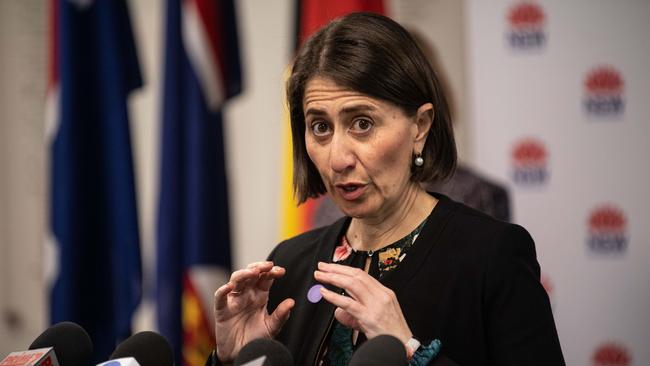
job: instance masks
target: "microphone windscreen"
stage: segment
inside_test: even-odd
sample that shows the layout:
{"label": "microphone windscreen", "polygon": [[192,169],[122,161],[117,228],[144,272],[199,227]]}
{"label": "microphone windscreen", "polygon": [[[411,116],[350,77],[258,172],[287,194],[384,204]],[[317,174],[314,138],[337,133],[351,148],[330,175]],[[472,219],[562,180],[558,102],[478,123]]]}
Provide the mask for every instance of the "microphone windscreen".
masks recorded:
{"label": "microphone windscreen", "polygon": [[[250,342],[243,347],[234,361],[234,366],[243,366],[248,364],[252,365],[277,366],[294,365],[294,361],[292,356],[288,349],[281,343],[272,339],[257,339]],[[265,357],[264,362],[260,364],[251,362],[257,360],[262,357]]]}
{"label": "microphone windscreen", "polygon": [[62,322],[54,325],[47,329],[36,338],[29,347],[30,350],[35,349],[49,347],[53,347],[59,364],[63,366],[86,366],[90,364],[93,350],[93,344],[88,334],[82,327],[75,323],[71,322]]}
{"label": "microphone windscreen", "polygon": [[380,335],[369,340],[362,344],[359,348],[353,355],[348,366],[404,366],[408,364],[407,360],[405,347],[403,343],[395,337],[388,335]]}
{"label": "microphone windscreen", "polygon": [[142,331],[128,338],[119,344],[109,358],[111,360],[121,358],[133,357],[142,366],[173,366],[174,358],[172,349],[166,338],[159,334],[151,331]]}

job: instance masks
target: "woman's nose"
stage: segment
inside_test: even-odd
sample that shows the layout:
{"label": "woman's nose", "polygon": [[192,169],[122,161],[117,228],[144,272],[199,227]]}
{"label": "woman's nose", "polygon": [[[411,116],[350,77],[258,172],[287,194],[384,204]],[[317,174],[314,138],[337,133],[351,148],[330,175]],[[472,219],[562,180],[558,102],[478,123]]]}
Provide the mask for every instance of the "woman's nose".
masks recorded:
{"label": "woman's nose", "polygon": [[354,168],[356,162],[356,158],[350,142],[345,137],[340,134],[335,133],[330,144],[330,166],[333,171],[337,173],[342,173],[350,169]]}

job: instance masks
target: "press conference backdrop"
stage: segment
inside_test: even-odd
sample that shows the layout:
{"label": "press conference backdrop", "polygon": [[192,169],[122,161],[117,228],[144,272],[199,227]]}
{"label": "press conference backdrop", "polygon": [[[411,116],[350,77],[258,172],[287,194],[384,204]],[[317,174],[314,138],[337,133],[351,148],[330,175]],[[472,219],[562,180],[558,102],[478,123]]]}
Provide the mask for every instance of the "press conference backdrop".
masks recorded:
{"label": "press conference backdrop", "polygon": [[650,2],[590,0],[556,1],[491,1],[473,0],[466,3],[468,88],[471,92],[470,105],[475,164],[498,180],[509,183],[516,222],[529,229],[536,241],[543,282],[549,293],[567,365],[650,365],[650,284],[650,224],[650,41]]}
{"label": "press conference backdrop", "polygon": [[[535,237],[545,285],[549,292],[568,365],[648,365],[650,286],[642,282],[650,278],[650,270],[641,263],[650,259],[648,221],[650,195],[648,162],[650,79],[648,73],[650,43],[644,40],[650,33],[648,0],[603,1],[537,1],[527,6],[521,1],[389,0],[388,13],[423,33],[438,49],[458,104],[461,157],[476,168],[510,188],[515,221],[527,227]],[[40,263],[46,200],[43,137],[43,118],[46,41],[46,3],[36,0],[5,0],[0,3],[0,46],[0,107],[0,303],[2,314],[0,329],[0,354],[23,348],[46,327]],[[277,222],[272,221],[277,212],[278,172],[282,74],[291,48],[292,1],[237,0],[240,15],[246,91],[227,112],[227,138],[235,267],[262,258],[275,243]],[[163,2],[152,0],[129,0],[146,85],[130,99],[145,274],[152,270],[153,241],[157,172],[158,134]],[[136,317],[135,330],[153,325],[150,308],[143,306]],[[260,223],[250,231],[250,221]]]}

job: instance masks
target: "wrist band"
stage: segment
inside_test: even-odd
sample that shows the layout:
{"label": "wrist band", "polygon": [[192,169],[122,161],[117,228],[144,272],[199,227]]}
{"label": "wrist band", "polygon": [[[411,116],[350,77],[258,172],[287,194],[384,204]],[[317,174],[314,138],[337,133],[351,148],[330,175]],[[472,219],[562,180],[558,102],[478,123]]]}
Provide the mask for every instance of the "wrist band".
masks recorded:
{"label": "wrist band", "polygon": [[407,355],[407,359],[410,360],[413,356],[420,346],[421,344],[418,340],[413,337],[412,337],[407,341],[406,345]]}
{"label": "wrist band", "polygon": [[440,352],[442,344],[438,339],[435,339],[427,345],[425,344],[420,346],[408,362],[408,366],[425,366],[429,364]]}

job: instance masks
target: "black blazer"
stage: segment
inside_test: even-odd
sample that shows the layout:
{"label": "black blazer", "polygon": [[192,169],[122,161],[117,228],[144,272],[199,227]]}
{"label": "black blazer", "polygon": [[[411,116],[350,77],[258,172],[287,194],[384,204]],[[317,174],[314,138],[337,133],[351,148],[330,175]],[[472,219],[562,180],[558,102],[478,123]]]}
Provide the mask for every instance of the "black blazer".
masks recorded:
{"label": "black blazer", "polygon": [[[439,200],[419,236],[398,268],[382,277],[381,282],[395,292],[405,317],[414,336],[424,344],[436,338],[442,342],[442,354],[460,365],[565,365],[547,294],[540,283],[540,272],[533,241],[527,231],[519,226],[499,221],[439,194],[434,194]],[[312,276],[318,261],[332,262],[333,252],[350,222],[350,218],[343,218],[329,226],[311,231],[280,243],[268,257],[277,265],[285,267],[287,272],[283,278],[276,280],[271,289],[268,309],[272,312],[280,302],[291,296],[296,302],[289,319],[276,338],[288,347],[298,365],[313,365],[328,332],[335,307],[323,300],[314,305],[307,300],[307,292],[316,282]]]}

